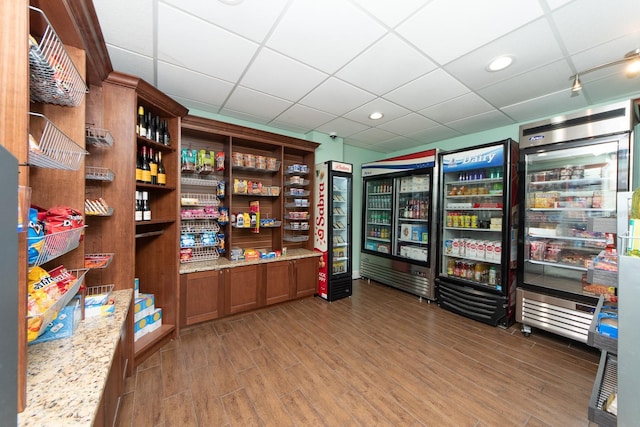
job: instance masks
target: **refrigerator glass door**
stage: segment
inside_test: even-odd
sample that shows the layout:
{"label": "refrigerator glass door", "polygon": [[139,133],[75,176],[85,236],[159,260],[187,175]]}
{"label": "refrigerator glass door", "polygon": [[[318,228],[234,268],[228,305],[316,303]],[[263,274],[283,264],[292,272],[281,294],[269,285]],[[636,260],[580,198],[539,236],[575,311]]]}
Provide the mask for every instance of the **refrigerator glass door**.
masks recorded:
{"label": "refrigerator glass door", "polygon": [[525,201],[524,258],[524,283],[580,295],[594,295],[599,291],[588,276],[591,263],[609,243],[615,244],[613,235],[601,230],[616,230],[616,205],[618,150],[618,142],[608,142],[600,144],[542,152],[525,155],[525,181],[526,197]]}
{"label": "refrigerator glass door", "polygon": [[350,273],[349,263],[350,255],[348,251],[351,246],[351,226],[349,218],[351,210],[351,201],[352,197],[349,193],[350,186],[349,181],[350,177],[332,175],[332,225],[331,258],[332,262],[331,269],[332,276],[343,275],[341,274]]}
{"label": "refrigerator glass door", "polygon": [[442,253],[440,277],[445,277],[483,287],[503,291],[503,285],[501,275],[505,254],[502,250],[504,211],[505,212],[503,188],[504,184],[504,163],[500,166],[481,167],[474,169],[466,169],[447,172],[443,168],[443,208],[441,212],[442,230]]}
{"label": "refrigerator glass door", "polygon": [[429,235],[430,229],[429,224],[431,176],[426,174],[394,178],[394,186],[396,193],[394,209],[394,230],[392,250],[392,254],[402,258],[420,261],[429,263]]}
{"label": "refrigerator glass door", "polygon": [[367,179],[365,187],[365,205],[364,249],[371,251],[387,254],[391,254],[391,231],[392,209],[392,180],[389,178],[382,178],[378,179]]}

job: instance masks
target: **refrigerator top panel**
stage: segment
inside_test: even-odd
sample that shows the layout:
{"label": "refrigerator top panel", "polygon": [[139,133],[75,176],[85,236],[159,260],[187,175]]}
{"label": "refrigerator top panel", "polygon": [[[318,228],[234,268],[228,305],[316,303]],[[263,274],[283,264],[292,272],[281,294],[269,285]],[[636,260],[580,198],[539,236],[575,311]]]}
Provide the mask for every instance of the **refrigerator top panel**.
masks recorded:
{"label": "refrigerator top panel", "polygon": [[353,171],[353,165],[349,163],[334,161],[329,161],[329,166],[332,171],[341,172],[351,174]]}
{"label": "refrigerator top panel", "polygon": [[504,145],[496,145],[452,153],[442,155],[442,172],[446,174],[451,173],[493,167],[502,167],[504,163]]}
{"label": "refrigerator top panel", "polygon": [[633,106],[631,102],[626,101],[602,107],[594,108],[581,112],[564,115],[520,126],[520,137],[519,144],[522,149],[547,145],[556,143],[587,139],[607,135],[630,132],[633,128]]}
{"label": "refrigerator top panel", "polygon": [[432,149],[407,155],[400,156],[368,163],[362,164],[362,178],[366,177],[401,172],[408,172],[419,169],[434,167],[436,159],[436,150]]}

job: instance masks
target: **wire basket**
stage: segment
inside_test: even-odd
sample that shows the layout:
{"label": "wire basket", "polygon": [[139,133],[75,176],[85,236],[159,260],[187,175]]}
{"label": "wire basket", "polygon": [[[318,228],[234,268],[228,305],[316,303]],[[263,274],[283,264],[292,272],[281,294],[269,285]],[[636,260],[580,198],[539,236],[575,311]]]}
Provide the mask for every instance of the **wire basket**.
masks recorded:
{"label": "wire basket", "polygon": [[197,177],[181,176],[181,184],[184,185],[198,186],[213,187],[217,187],[218,183],[218,178],[210,174],[210,178]]}
{"label": "wire basket", "polygon": [[114,180],[115,176],[114,172],[107,168],[101,167],[89,166],[85,166],[85,178],[88,180],[109,181],[110,182]]}
{"label": "wire basket", "polygon": [[39,41],[34,38],[30,38],[29,62],[30,68],[30,95],[32,101],[75,107],[81,103],[87,90],[86,85],[59,38],[43,11],[31,6],[29,8],[33,13],[39,15],[45,25],[43,34]]}
{"label": "wire basket", "polygon": [[[83,159],[89,153],[81,147],[59,129],[42,114],[30,112],[30,119],[29,130],[31,135],[37,141],[36,146],[31,146],[29,152],[29,164],[34,166],[46,168],[69,170],[77,171],[80,167]],[[39,138],[35,137],[39,134]]]}
{"label": "wire basket", "polygon": [[38,324],[37,335],[30,333],[28,335],[28,341],[32,341],[43,333],[51,322],[56,319],[58,314],[71,300],[78,292],[80,287],[83,282],[88,269],[84,269],[68,270],[68,272],[75,276],[76,280],[66,292],[52,305],[43,313],[27,317],[27,324],[30,331],[35,333],[35,328]]}
{"label": "wire basket", "polygon": [[181,228],[181,233],[217,233],[220,231],[220,227],[217,221],[213,220],[199,221],[182,221],[180,226]]}
{"label": "wire basket", "polygon": [[81,238],[84,232],[84,227],[78,227],[69,230],[45,235],[46,236],[32,237],[28,237],[28,248],[33,248],[38,251],[37,258],[29,259],[29,267],[38,266],[63,255],[78,247]]}
{"label": "wire basket", "polygon": [[198,193],[183,193],[181,196],[181,206],[219,206],[220,202],[218,198],[214,194]]}
{"label": "wire basket", "polygon": [[103,269],[109,266],[115,254],[113,253],[96,253],[94,254],[86,254],[84,258],[85,268],[92,269]]}
{"label": "wire basket", "polygon": [[181,249],[180,264],[202,261],[206,261],[215,260],[219,258],[219,253],[217,247],[198,247],[194,248]]}
{"label": "wire basket", "polygon": [[114,142],[112,137],[108,130],[92,127],[86,127],[86,135],[85,137],[86,143],[98,147],[112,147]]}

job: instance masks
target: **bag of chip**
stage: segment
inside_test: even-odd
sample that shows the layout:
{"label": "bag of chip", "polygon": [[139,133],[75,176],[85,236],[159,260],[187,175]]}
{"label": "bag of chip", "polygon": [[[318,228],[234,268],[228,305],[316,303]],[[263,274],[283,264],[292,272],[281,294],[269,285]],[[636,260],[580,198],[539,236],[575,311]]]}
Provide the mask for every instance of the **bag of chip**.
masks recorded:
{"label": "bag of chip", "polygon": [[28,263],[31,265],[35,263],[39,257],[44,245],[44,226],[42,222],[38,220],[38,210],[32,207],[29,211],[28,242]]}
{"label": "bag of chip", "polygon": [[47,210],[45,221],[45,233],[48,234],[64,231],[85,226],[84,225],[84,221],[82,213],[74,208],[64,206],[54,207]]}
{"label": "bag of chip", "polygon": [[29,316],[45,313],[47,309],[53,305],[62,295],[55,280],[43,269],[37,266],[30,269],[28,275],[28,304],[27,311]]}

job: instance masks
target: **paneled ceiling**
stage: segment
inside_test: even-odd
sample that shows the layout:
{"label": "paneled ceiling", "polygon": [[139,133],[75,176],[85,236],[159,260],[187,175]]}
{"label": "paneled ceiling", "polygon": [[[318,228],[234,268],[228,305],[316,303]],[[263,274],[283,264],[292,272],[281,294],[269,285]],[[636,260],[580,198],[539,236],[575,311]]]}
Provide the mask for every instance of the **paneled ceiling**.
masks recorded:
{"label": "paneled ceiling", "polygon": [[[620,58],[640,46],[640,8],[638,0],[398,0],[93,0],[114,69],[141,77],[188,108],[213,113],[222,121],[226,116],[301,134],[315,131],[339,136],[347,144],[387,153],[454,137],[544,117],[640,93],[640,77],[625,78],[621,65],[606,68],[580,76],[584,87],[579,95],[572,94],[570,77],[579,71]],[[511,55],[514,63],[503,71],[487,71],[488,62],[501,55]],[[375,121],[367,117],[374,111],[383,112],[383,118]]]}

